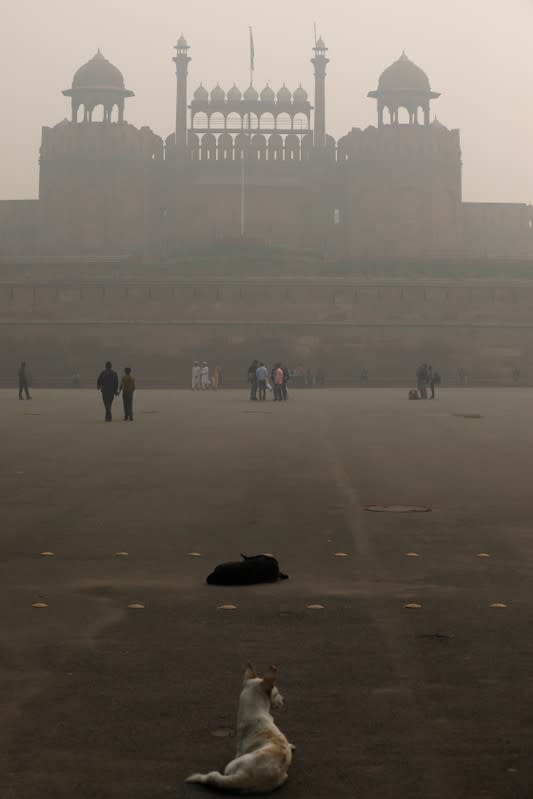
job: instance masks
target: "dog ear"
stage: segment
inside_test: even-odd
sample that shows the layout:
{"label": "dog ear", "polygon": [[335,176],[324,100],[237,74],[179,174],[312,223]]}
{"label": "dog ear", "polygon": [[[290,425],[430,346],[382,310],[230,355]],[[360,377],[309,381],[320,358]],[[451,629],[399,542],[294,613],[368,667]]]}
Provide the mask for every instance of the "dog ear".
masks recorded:
{"label": "dog ear", "polygon": [[263,677],[263,685],[269,694],[274,687],[277,679],[277,667],[272,665],[271,665]]}
{"label": "dog ear", "polygon": [[244,675],[245,680],[256,679],[257,675],[255,668],[249,661]]}

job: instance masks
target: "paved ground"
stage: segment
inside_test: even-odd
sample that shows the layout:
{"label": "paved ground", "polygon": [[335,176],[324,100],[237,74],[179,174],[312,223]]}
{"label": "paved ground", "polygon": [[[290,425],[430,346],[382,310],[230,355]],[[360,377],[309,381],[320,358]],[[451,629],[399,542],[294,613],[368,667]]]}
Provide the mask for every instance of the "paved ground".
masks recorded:
{"label": "paved ground", "polygon": [[[181,782],[189,772],[221,767],[232,757],[233,738],[212,735],[233,726],[242,669],[249,658],[260,667],[276,662],[287,704],[278,721],[298,748],[284,796],[291,799],[331,797],[434,799],[531,798],[533,612],[531,590],[533,542],[531,453],[533,449],[532,390],[443,390],[435,403],[407,402],[404,391],[294,391],[289,404],[250,404],[243,393],[138,392],[135,423],[105,425],[96,391],[36,391],[32,402],[19,402],[13,392],[0,392],[1,461],[0,522],[2,557],[0,783],[1,799],[151,799],[208,796],[207,790]],[[283,584],[239,589],[207,587],[203,579],[213,565],[241,553],[275,552],[291,579]],[[372,514],[361,507],[373,503],[428,504],[431,514]],[[145,610],[128,610],[130,602],[144,602]],[[230,612],[216,609],[227,603],[238,606]],[[54,558],[40,558],[44,549],[57,553]],[[42,599],[49,608],[31,608]]]}

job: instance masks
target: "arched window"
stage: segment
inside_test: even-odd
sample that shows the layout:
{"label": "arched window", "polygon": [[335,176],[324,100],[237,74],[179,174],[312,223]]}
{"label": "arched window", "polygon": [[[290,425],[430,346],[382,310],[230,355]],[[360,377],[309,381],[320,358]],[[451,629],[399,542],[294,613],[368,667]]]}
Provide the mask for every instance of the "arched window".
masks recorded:
{"label": "arched window", "polygon": [[309,121],[307,115],[299,111],[294,117],[293,122],[293,127],[295,131],[301,131],[309,129]]}
{"label": "arched window", "polygon": [[204,112],[199,112],[194,115],[192,122],[192,128],[197,129],[204,130],[208,128],[208,115]]}
{"label": "arched window", "polygon": [[226,127],[224,115],[220,112],[216,112],[211,114],[209,124],[210,129],[215,130],[222,130]]}
{"label": "arched window", "polygon": [[245,134],[238,134],[235,139],[235,160],[239,161],[242,159],[243,153],[246,154],[248,150],[249,144],[249,137]]}
{"label": "arched window", "polygon": [[214,135],[209,133],[203,136],[201,142],[201,161],[212,161],[216,160],[216,140]]}
{"label": "arched window", "polygon": [[298,136],[291,134],[286,137],[285,142],[285,161],[300,161],[300,144]]}
{"label": "arched window", "polygon": [[241,130],[243,126],[243,121],[241,115],[235,112],[231,112],[227,117],[226,126],[228,130],[235,131]]}
{"label": "arched window", "polygon": [[276,120],[276,130],[288,131],[292,129],[292,124],[291,116],[287,113],[284,112],[277,115]]}
{"label": "arched window", "polygon": [[275,118],[273,114],[269,112],[261,114],[260,121],[260,127],[265,130],[273,130],[275,127]]}
{"label": "arched window", "polygon": [[301,156],[302,160],[310,160],[313,150],[313,133],[308,133],[302,137],[301,146]]}
{"label": "arched window", "polygon": [[259,127],[259,116],[255,113],[251,112],[249,113],[245,113],[242,120],[243,124],[243,130],[257,130]]}
{"label": "arched window", "polygon": [[227,133],[224,133],[220,135],[218,142],[218,161],[229,161],[233,160],[233,140],[231,135]]}
{"label": "arched window", "polygon": [[261,134],[257,134],[253,136],[251,144],[252,156],[253,160],[259,160],[261,161],[266,160],[267,152],[267,148],[266,141],[265,137]]}
{"label": "arched window", "polygon": [[[200,144],[199,137],[195,133],[189,132],[188,139],[188,144],[191,157],[192,160],[198,160],[200,155]],[[167,144],[167,150],[168,148],[168,142]],[[172,136],[172,141],[174,138]],[[174,144],[174,141],[171,142]]]}
{"label": "arched window", "polygon": [[281,135],[276,133],[269,136],[268,143],[268,159],[271,161],[281,161],[283,158],[283,143]]}
{"label": "arched window", "polygon": [[399,107],[397,111],[398,117],[398,124],[403,125],[410,125],[410,112],[404,107]]}

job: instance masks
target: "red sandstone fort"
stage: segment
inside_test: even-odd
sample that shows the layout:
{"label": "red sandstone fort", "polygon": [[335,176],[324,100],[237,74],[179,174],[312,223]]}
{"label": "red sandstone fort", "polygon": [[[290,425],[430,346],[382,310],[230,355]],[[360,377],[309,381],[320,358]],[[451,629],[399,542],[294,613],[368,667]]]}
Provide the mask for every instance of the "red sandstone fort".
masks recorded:
{"label": "red sandstone fort", "polygon": [[80,371],[84,380],[107,358],[131,363],[153,382],[187,382],[190,362],[194,357],[223,363],[229,379],[240,380],[247,361],[255,356],[326,369],[334,382],[352,383],[363,367],[384,381],[402,379],[421,360],[432,360],[452,383],[459,369],[484,381],[506,382],[518,368],[533,381],[533,207],[525,204],[463,202],[460,135],[432,117],[431,103],[439,98],[427,75],[404,54],[383,72],[370,96],[377,104],[376,124],[334,140],[327,132],[326,97],[328,50],[321,37],[313,49],[314,97],[303,88],[282,88],[196,87],[189,104],[187,79],[190,48],[182,35],[174,58],[177,82],[175,131],[164,140],[146,127],[138,129],[125,121],[125,101],[132,96],[120,71],[99,52],[78,70],[65,94],[71,100],[71,118],[41,132],[39,199],[0,202],[0,380],[11,379],[17,359],[27,358],[44,381],[60,383]]}
{"label": "red sandstone fort", "polygon": [[427,75],[404,54],[380,76],[376,90],[368,93],[377,103],[377,125],[350,131],[338,141],[327,135],[326,86],[328,51],[322,39],[316,41],[312,61],[315,76],[314,107],[302,85],[292,92],[284,84],[277,92],[267,84],[260,92],[251,84],[243,93],[235,84],[227,92],[217,84],[210,92],[202,84],[194,91],[189,108],[187,80],[190,47],[182,36],[177,43],[175,61],[177,85],[175,132],[164,141],[148,128],[137,129],[124,121],[125,101],[132,96],[120,71],[99,52],[75,73],[71,88],[62,92],[71,99],[71,118],[41,132],[39,200],[0,202],[0,255],[68,255],[133,256],[150,260],[172,255],[185,246],[240,237],[243,228],[248,238],[296,249],[316,250],[350,258],[411,258],[488,257],[521,258],[533,256],[533,208],[524,204],[463,203],[461,187],[461,153],[459,133],[431,118],[430,104],[441,96],[432,89]]}

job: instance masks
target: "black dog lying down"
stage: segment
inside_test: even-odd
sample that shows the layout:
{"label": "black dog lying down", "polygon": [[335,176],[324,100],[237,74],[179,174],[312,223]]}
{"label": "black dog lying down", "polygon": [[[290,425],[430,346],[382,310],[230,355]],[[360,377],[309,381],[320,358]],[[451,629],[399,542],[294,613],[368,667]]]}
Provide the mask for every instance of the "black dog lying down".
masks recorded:
{"label": "black dog lying down", "polygon": [[288,575],[281,573],[277,559],[271,556],[261,555],[248,557],[241,553],[242,561],[224,563],[217,566],[213,572],[207,577],[207,583],[213,585],[248,585],[267,582],[275,582],[279,580],[288,579]]}

